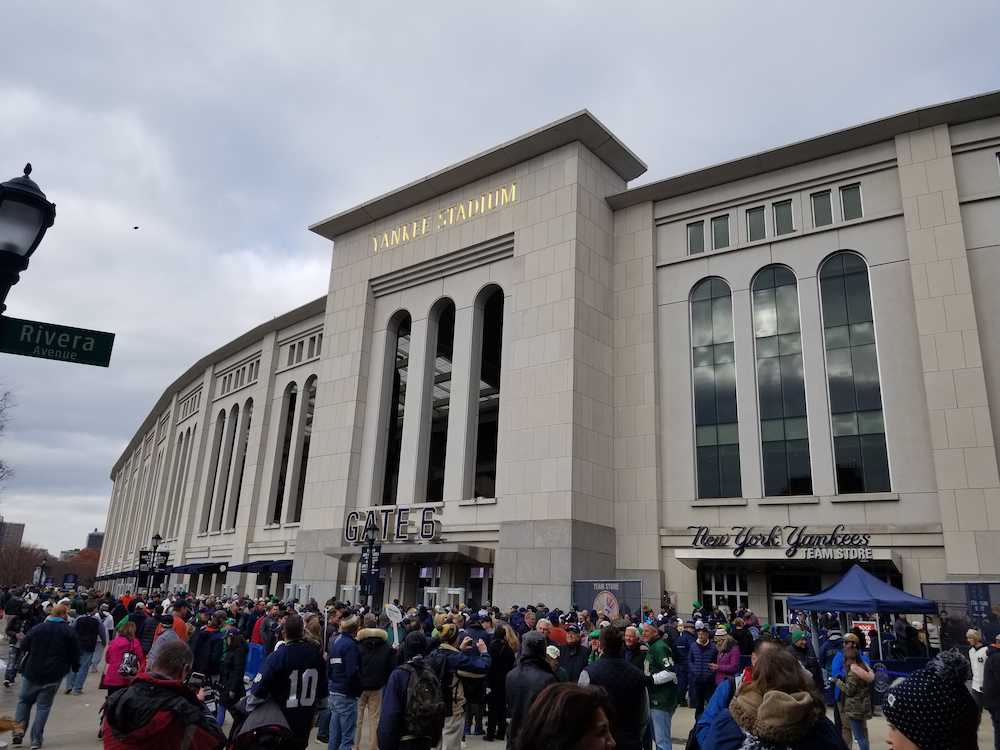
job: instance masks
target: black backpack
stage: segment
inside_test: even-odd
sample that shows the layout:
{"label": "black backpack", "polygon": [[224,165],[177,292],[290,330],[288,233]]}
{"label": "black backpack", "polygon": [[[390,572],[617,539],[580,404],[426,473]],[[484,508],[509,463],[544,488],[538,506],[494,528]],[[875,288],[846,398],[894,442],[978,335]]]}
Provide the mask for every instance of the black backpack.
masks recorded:
{"label": "black backpack", "polygon": [[422,737],[430,740],[430,745],[435,746],[440,742],[446,717],[448,710],[442,688],[442,681],[433,668],[418,661],[400,666],[410,675],[407,688],[404,715],[405,726],[404,736]]}

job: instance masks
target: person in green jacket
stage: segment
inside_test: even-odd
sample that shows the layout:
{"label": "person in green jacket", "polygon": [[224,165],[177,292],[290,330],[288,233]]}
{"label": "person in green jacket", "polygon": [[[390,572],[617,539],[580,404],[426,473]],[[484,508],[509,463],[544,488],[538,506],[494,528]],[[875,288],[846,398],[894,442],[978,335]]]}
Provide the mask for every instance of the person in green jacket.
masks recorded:
{"label": "person in green jacket", "polygon": [[650,718],[652,726],[655,746],[657,750],[672,750],[671,732],[672,716],[678,702],[678,692],[672,651],[655,626],[650,623],[645,623],[642,630],[642,637],[648,649],[645,662],[645,674],[649,676],[666,671],[674,678],[660,685],[652,685],[648,688],[650,707]]}
{"label": "person in green jacket", "polygon": [[600,636],[601,634],[599,629],[595,629],[589,634],[590,652],[588,659],[588,664],[593,663],[599,659],[601,655],[600,652]]}

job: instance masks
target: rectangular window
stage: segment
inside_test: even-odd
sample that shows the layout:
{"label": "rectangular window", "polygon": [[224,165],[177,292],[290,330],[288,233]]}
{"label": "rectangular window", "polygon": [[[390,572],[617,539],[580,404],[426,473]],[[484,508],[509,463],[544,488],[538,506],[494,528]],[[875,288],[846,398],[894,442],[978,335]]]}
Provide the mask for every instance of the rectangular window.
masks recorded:
{"label": "rectangular window", "polygon": [[315,345],[316,337],[314,336],[309,338],[308,343],[308,358],[312,358],[315,353]]}
{"label": "rectangular window", "polygon": [[301,362],[303,357],[304,342],[300,341],[297,345],[297,348],[295,362]]}
{"label": "rectangular window", "polygon": [[704,238],[704,222],[698,221],[687,225],[688,254],[695,254],[702,253],[705,247]]}
{"label": "rectangular window", "polygon": [[747,231],[748,241],[752,242],[765,239],[765,208],[761,206],[746,210]]}
{"label": "rectangular window", "polygon": [[831,195],[830,190],[811,194],[814,226],[817,227],[826,226],[833,223],[831,199]]}
{"label": "rectangular window", "polygon": [[321,355],[322,345],[323,333],[319,333],[317,339],[317,349],[316,353],[318,357]]}
{"label": "rectangular window", "polygon": [[729,218],[727,214],[723,216],[715,217],[711,220],[713,243],[713,249],[722,249],[729,246]]}
{"label": "rectangular window", "polygon": [[840,188],[841,199],[843,214],[843,219],[847,221],[860,218],[862,217],[862,204],[860,184],[855,184]]}
{"label": "rectangular window", "polygon": [[783,235],[794,231],[792,204],[791,199],[773,203],[774,223],[774,230],[776,235]]}
{"label": "rectangular window", "polygon": [[287,360],[287,366],[291,366],[293,364],[295,347],[294,344],[289,346]]}

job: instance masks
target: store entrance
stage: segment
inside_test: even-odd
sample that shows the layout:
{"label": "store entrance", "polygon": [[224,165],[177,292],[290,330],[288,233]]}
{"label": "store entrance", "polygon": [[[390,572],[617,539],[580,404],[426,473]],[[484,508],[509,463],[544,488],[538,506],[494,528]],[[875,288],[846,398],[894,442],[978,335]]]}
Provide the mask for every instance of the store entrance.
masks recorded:
{"label": "store entrance", "polygon": [[777,626],[793,626],[792,619],[789,613],[787,602],[788,597],[797,596],[801,594],[774,593],[771,597],[771,622]]}

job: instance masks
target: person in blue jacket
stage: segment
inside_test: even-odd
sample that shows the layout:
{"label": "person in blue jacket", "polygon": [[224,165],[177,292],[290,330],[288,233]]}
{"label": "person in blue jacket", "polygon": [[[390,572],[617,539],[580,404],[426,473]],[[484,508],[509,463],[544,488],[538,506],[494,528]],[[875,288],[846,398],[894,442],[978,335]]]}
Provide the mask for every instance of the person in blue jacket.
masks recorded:
{"label": "person in blue jacket", "polygon": [[692,645],[696,640],[694,620],[686,620],[683,625],[683,629],[675,640],[673,647],[677,678],[679,700],[683,705],[688,705],[688,694],[689,678],[688,661]]}
{"label": "person in blue jacket", "polygon": [[688,660],[690,705],[695,711],[695,719],[700,717],[715,688],[715,671],[718,660],[718,651],[716,645],[711,641],[708,626],[700,620],[697,626],[697,639],[691,646]]}
{"label": "person in blue jacket", "polygon": [[707,748],[709,730],[716,717],[727,709],[734,695],[742,685],[752,681],[752,671],[760,656],[770,650],[779,648],[780,644],[768,634],[762,634],[754,643],[751,658],[751,666],[736,676],[728,678],[717,686],[701,717],[697,720],[695,730],[700,747]]}
{"label": "person in blue jacket", "polygon": [[329,690],[331,706],[329,740],[329,750],[351,750],[356,728],[358,699],[362,691],[360,676],[361,653],[355,638],[360,622],[357,616],[352,615],[340,621],[339,634],[332,638],[328,648],[329,658]]}
{"label": "person in blue jacket", "polygon": [[400,651],[401,665],[393,670],[383,691],[380,716],[377,731],[379,750],[430,750],[432,743],[430,738],[407,736],[406,717],[406,701],[410,680],[415,671],[428,667],[425,658],[428,648],[428,641],[421,631],[415,631],[407,634],[403,640]]}

